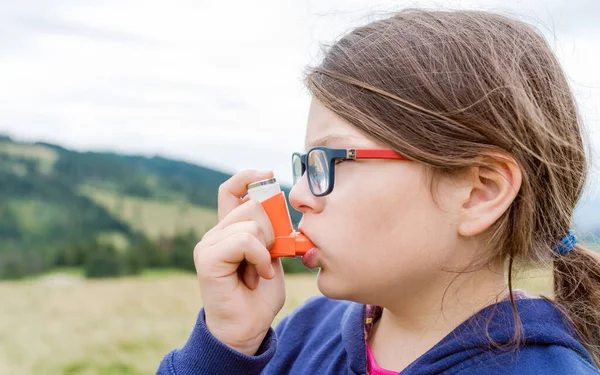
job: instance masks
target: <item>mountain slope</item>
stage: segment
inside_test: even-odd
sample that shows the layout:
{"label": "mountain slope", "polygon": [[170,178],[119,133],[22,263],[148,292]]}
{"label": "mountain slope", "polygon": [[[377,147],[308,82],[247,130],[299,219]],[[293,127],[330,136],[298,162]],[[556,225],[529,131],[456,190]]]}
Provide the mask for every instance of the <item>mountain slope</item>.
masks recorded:
{"label": "mountain slope", "polygon": [[[172,238],[192,229],[198,237],[216,223],[217,192],[219,185],[228,179],[230,175],[194,164],[158,157],[146,157],[97,152],[76,152],[54,144],[16,142],[7,137],[0,136],[0,277],[4,269],[12,267],[15,261],[28,265],[28,273],[43,269],[45,265],[51,265],[67,249],[107,241],[120,248],[126,248],[141,242],[150,247],[149,239],[167,247],[163,251],[172,251]],[[178,240],[181,246],[189,246],[185,241],[193,242],[194,238],[188,234]],[[298,222],[300,215],[289,207],[294,224]],[[289,189],[283,188],[284,192],[289,193]]]}

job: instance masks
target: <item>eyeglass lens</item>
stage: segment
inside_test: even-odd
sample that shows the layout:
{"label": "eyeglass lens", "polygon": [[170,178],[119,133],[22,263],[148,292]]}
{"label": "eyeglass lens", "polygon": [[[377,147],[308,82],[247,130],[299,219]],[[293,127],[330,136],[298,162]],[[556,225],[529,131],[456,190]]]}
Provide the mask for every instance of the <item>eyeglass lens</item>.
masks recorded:
{"label": "eyeglass lens", "polygon": [[[326,152],[324,150],[316,149],[310,151],[307,158],[308,181],[312,190],[316,194],[320,194],[324,192],[328,189],[329,185],[330,166],[329,159]],[[300,155],[294,154],[292,159],[293,169],[293,184],[295,185],[302,177],[304,170]]]}
{"label": "eyeglass lens", "polygon": [[320,194],[326,191],[329,185],[330,166],[326,152],[324,150],[314,149],[308,155],[308,165],[309,181],[312,189],[315,194]]}

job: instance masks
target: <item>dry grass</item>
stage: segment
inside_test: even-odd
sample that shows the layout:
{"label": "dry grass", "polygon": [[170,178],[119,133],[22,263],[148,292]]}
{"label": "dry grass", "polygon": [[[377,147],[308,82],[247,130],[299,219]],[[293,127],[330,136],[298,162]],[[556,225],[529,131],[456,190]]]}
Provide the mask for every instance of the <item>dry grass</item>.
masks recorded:
{"label": "dry grass", "polygon": [[200,235],[217,223],[217,215],[216,210],[184,203],[166,202],[130,196],[120,196],[114,193],[84,185],[80,191],[97,203],[103,206],[111,213],[127,222],[134,228],[142,231],[152,238],[156,239],[162,235],[171,236],[178,232],[183,232],[193,228]]}
{"label": "dry grass", "polygon": [[554,298],[553,287],[552,282],[553,278],[552,273],[552,269],[546,268],[530,268],[523,271],[518,271],[515,275],[515,281],[513,287],[517,289],[525,290],[526,292],[536,296],[542,295],[550,298]]}
{"label": "dry grass", "polygon": [[[193,274],[171,273],[139,277],[97,281],[80,279],[75,273],[49,275],[45,277],[18,282],[0,282],[0,298],[3,307],[0,313],[0,375],[16,374],[25,375],[52,374],[91,374],[131,375],[154,373],[162,357],[172,349],[184,344],[194,324],[201,303],[196,279]],[[312,295],[318,295],[314,274],[290,276],[286,278],[287,295],[286,304],[275,323]],[[528,280],[518,285],[533,293],[546,292],[549,285],[546,272],[537,272]]]}
{"label": "dry grass", "polygon": [[[59,374],[149,374],[155,372],[162,357],[171,350],[184,344],[193,326],[201,304],[195,275],[179,274],[97,281],[84,280],[73,276],[55,274],[49,277],[19,282],[0,282],[0,297],[3,307],[0,313],[0,375]],[[288,296],[285,308],[278,317],[290,311],[310,296],[318,294],[313,275],[289,277],[287,281]]]}

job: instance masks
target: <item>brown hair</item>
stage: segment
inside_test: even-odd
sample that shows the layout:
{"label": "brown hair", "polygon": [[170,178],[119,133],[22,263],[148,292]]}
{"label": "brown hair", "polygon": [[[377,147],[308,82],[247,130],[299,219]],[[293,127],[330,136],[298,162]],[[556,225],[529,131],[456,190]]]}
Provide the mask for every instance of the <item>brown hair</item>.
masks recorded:
{"label": "brown hair", "polygon": [[600,261],[596,254],[579,245],[563,257],[554,258],[552,247],[569,232],[574,210],[584,188],[588,168],[580,121],[575,101],[559,63],[541,34],[524,22],[501,15],[477,11],[431,11],[407,10],[356,28],[329,47],[321,63],[307,70],[305,83],[314,98],[372,138],[415,160],[422,162],[436,172],[450,173],[474,166],[492,167],[480,156],[492,151],[511,155],[522,170],[522,184],[517,196],[507,211],[488,231],[490,260],[500,257],[508,262],[509,287],[515,322],[515,337],[519,336],[521,325],[512,294],[513,262],[553,261],[555,302],[573,324],[598,367],[600,362]]}

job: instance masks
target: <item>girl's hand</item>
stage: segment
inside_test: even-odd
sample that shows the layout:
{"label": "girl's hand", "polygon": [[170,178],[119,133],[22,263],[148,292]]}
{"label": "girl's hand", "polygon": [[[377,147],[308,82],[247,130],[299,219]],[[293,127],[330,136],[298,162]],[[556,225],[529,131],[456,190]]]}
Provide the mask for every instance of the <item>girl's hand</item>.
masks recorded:
{"label": "girl's hand", "polygon": [[247,185],[253,182],[274,177],[273,173],[246,170],[236,174],[220,186],[218,196],[218,213],[219,223],[205,234],[194,250],[194,261],[199,281],[207,328],[219,340],[233,349],[248,355],[254,355],[265,337],[275,317],[284,305],[285,298],[284,275],[280,260],[271,258],[269,251],[274,242],[273,228],[265,211],[260,202],[241,198],[247,191]]}

